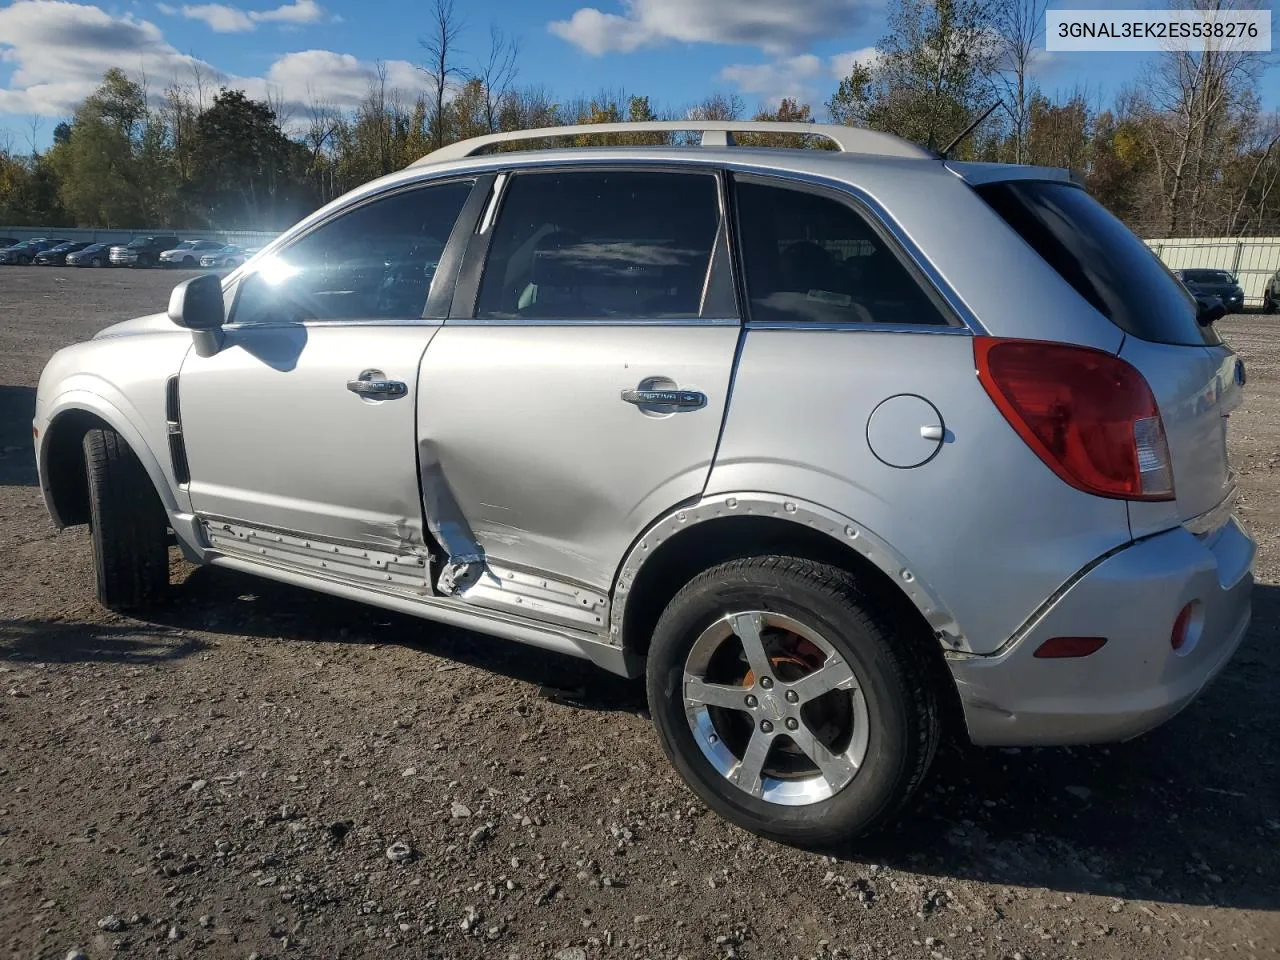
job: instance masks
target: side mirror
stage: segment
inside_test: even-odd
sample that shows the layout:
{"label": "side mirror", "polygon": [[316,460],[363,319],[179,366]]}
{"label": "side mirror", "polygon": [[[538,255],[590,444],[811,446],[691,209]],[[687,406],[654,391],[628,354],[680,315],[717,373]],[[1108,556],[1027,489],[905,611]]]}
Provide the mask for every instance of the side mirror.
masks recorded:
{"label": "side mirror", "polygon": [[225,321],[225,310],[220,277],[213,274],[204,274],[179,283],[172,291],[167,312],[170,319],[177,325],[196,332],[219,330]]}
{"label": "side mirror", "polygon": [[1227,314],[1225,306],[1219,297],[1196,297],[1198,311],[1197,318],[1200,325],[1209,326]]}

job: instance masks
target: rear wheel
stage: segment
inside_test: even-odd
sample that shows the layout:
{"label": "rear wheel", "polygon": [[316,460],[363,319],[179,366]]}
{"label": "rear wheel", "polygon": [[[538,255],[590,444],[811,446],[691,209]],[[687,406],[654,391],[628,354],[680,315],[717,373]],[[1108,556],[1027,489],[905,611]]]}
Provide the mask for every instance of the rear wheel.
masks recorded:
{"label": "rear wheel", "polygon": [[1263,303],[1263,312],[1267,314],[1272,314],[1276,312],[1276,303],[1272,296],[1270,289],[1264,292]]}
{"label": "rear wheel", "polygon": [[168,588],[168,543],[166,514],[149,476],[137,456],[118,433],[110,429],[93,429],[86,434],[83,441],[87,476],[97,593],[100,602],[111,610],[143,609],[159,600]]}
{"label": "rear wheel", "polygon": [[806,846],[823,846],[874,832],[898,813],[920,784],[932,760],[939,737],[938,703],[920,639],[901,635],[890,616],[845,570],[803,559],[771,556],[732,561],[706,571],[679,592],[657,623],[648,657],[649,705],[666,754],[694,792],[726,819],[763,836]]}

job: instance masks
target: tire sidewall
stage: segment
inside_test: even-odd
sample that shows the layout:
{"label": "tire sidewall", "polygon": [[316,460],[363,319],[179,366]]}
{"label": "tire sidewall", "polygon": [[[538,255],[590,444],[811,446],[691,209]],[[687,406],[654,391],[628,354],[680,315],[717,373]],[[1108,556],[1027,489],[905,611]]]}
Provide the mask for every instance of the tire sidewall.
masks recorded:
{"label": "tire sidewall", "polygon": [[[659,621],[649,653],[649,693],[651,712],[672,763],[701,798],[726,817],[764,835],[795,842],[828,842],[869,832],[896,803],[910,752],[916,747],[909,704],[884,645],[890,639],[858,608],[843,604],[798,578],[785,577],[758,575],[708,583],[695,592],[677,597]],[[761,609],[790,616],[821,634],[847,660],[863,690],[869,717],[869,741],[866,755],[855,778],[834,797],[805,806],[787,806],[753,798],[729,782],[708,762],[693,736],[685,715],[682,691],[685,659],[695,640],[705,629],[730,611]]]}

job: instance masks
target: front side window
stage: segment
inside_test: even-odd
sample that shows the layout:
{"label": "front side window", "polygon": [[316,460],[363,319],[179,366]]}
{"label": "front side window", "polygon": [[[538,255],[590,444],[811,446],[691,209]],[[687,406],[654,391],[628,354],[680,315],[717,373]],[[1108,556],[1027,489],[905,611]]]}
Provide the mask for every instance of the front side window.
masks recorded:
{"label": "front side window", "polygon": [[947,320],[886,241],[854,208],[834,198],[818,193],[747,180],[735,186],[744,273],[753,321],[834,324],[947,325]]}
{"label": "front side window", "polygon": [[311,320],[407,320],[421,318],[443,249],[473,185],[473,181],[455,181],[398,192],[365,203],[321,225],[263,262],[241,282],[231,321],[237,323],[293,323]]}
{"label": "front side window", "polygon": [[551,319],[604,320],[698,318],[720,222],[717,182],[714,174],[628,171],[517,173],[505,194],[495,225],[477,304],[477,316],[486,319]]}

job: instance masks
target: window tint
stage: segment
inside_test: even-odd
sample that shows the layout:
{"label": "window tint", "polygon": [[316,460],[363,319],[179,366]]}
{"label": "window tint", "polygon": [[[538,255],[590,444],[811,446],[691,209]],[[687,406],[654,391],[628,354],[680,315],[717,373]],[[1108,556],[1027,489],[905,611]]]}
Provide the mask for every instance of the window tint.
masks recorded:
{"label": "window tint", "polygon": [[716,176],[709,174],[617,171],[519,174],[509,184],[496,223],[478,299],[477,314],[480,318],[631,319],[698,317],[719,221]]}
{"label": "window tint", "polygon": [[423,187],[368,202],[308,233],[264,263],[241,283],[231,321],[238,323],[297,322],[305,320],[410,319],[421,317],[441,254],[473,183],[469,181]]}
{"label": "window tint", "polygon": [[1195,303],[1178,281],[1142,241],[1080,187],[1058,182],[1017,181],[989,184],[976,188],[979,195],[1084,298],[1122,330],[1141,339],[1162,343],[1196,345],[1220,342],[1211,327],[1202,327],[1197,321]]}
{"label": "window tint", "polygon": [[740,180],[735,187],[745,278],[753,321],[867,324],[909,324],[946,325],[946,319],[882,237],[851,206],[821,194]]}

